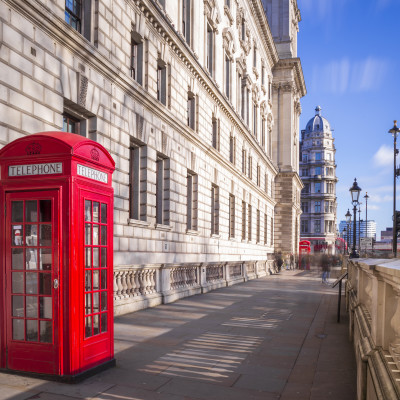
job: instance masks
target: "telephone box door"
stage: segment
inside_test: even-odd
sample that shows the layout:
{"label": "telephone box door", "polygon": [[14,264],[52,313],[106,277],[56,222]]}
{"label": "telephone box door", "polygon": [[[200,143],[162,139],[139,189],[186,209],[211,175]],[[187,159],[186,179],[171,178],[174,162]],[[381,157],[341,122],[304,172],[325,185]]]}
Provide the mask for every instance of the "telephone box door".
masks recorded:
{"label": "telephone box door", "polygon": [[6,324],[7,368],[16,370],[31,371],[42,373],[57,374],[59,367],[58,317],[59,311],[58,305],[59,299],[59,228],[58,191],[33,191],[31,192],[12,192],[6,194],[6,230],[5,234],[6,244]]}

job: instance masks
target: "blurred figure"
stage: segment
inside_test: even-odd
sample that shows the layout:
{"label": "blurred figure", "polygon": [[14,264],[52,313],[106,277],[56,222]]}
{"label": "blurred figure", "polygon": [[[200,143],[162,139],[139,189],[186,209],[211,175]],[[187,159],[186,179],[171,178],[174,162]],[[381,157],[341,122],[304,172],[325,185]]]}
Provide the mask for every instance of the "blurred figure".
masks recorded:
{"label": "blurred figure", "polygon": [[294,269],[292,270],[296,269],[294,267],[294,256],[292,252],[290,255],[290,269]]}
{"label": "blurred figure", "polygon": [[327,254],[323,253],[320,259],[320,264],[322,271],[322,283],[327,284],[329,284],[329,280],[328,282],[330,271],[330,258]]}

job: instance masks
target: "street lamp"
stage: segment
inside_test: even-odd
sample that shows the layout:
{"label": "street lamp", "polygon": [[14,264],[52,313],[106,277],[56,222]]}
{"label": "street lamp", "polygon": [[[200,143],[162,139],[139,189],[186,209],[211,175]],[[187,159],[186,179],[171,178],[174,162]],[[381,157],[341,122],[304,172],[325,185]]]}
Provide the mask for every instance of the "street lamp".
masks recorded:
{"label": "street lamp", "polygon": [[347,253],[348,255],[349,241],[350,226],[351,222],[351,214],[349,210],[349,208],[346,214],[345,214],[347,226]]}
{"label": "street lamp", "polygon": [[396,179],[397,175],[396,166],[396,156],[398,151],[396,145],[397,137],[400,131],[400,130],[397,126],[397,122],[395,119],[393,128],[388,131],[388,132],[392,134],[394,139],[394,167],[393,190],[393,233],[392,248],[394,256],[395,257],[397,257],[397,244],[396,223]]}
{"label": "street lamp", "polygon": [[354,217],[353,224],[353,242],[352,251],[350,255],[350,258],[359,258],[359,255],[356,250],[356,215],[358,202],[361,189],[357,184],[356,177],[352,186],[349,190],[351,193],[351,197],[353,205],[353,213]]}
{"label": "street lamp", "polygon": [[367,210],[367,204],[368,198],[371,196],[368,196],[367,191],[365,196],[364,196],[366,208],[366,216],[365,218],[366,222],[366,226],[365,237],[369,237],[368,234],[368,227]]}
{"label": "street lamp", "polygon": [[[342,237],[343,235],[342,239],[345,240],[346,240],[346,234],[347,232],[346,227],[345,227],[342,232]],[[343,255],[345,254],[346,246],[343,246]],[[348,244],[347,245],[348,247]]]}
{"label": "street lamp", "polygon": [[360,253],[361,251],[360,241],[361,235],[361,221],[362,221],[360,217],[361,215],[361,206],[362,202],[358,203],[358,212],[359,216],[358,221],[358,247]]}

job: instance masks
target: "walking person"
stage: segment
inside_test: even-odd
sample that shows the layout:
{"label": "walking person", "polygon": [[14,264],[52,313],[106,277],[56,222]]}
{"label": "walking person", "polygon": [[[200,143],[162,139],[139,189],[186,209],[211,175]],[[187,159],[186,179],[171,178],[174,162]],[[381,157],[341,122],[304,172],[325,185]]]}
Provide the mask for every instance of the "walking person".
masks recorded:
{"label": "walking person", "polygon": [[330,261],[328,255],[324,253],[323,253],[320,259],[320,264],[322,271],[322,283],[327,284],[329,284],[328,277],[329,279],[329,265]]}
{"label": "walking person", "polygon": [[294,267],[294,256],[292,252],[290,255],[290,269],[294,269],[292,270],[296,269]]}

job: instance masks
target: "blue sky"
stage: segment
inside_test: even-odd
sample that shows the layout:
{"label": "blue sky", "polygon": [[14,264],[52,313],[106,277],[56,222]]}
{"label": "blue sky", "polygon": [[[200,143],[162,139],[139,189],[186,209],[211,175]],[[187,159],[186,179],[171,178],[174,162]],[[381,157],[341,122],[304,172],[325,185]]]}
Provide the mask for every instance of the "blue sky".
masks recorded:
{"label": "blue sky", "polygon": [[[393,127],[393,120],[397,119],[400,126],[400,0],[298,0],[302,20],[299,25],[298,48],[298,55],[301,59],[308,94],[301,100],[302,108],[300,125],[303,130],[309,119],[314,117],[316,104],[322,106],[322,115],[330,122],[335,140],[338,184],[337,189],[338,210],[337,215],[338,223],[343,220],[348,208],[352,208],[349,189],[355,178],[362,189],[360,198],[368,191],[368,220],[373,219],[377,224],[377,239],[380,240],[380,231],[392,225],[393,195],[393,138],[387,131]],[[397,181],[397,209],[400,209],[400,177]],[[362,198],[361,218],[365,220],[365,199]],[[396,147],[400,148],[400,136]]]}

